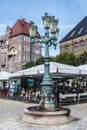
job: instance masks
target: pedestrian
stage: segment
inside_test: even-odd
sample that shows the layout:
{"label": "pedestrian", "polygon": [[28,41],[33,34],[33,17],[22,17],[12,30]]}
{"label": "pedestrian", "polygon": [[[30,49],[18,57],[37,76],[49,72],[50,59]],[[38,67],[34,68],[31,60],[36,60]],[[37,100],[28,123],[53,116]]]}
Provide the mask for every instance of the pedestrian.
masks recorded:
{"label": "pedestrian", "polygon": [[59,94],[59,90],[58,86],[54,86],[53,90],[54,94],[54,99],[55,107],[58,108],[59,106],[60,97]]}

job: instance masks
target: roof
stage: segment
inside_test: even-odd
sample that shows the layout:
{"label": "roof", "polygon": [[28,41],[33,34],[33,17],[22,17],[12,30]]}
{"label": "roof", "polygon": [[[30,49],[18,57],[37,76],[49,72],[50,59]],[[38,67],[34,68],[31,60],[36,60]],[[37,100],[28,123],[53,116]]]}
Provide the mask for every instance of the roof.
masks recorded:
{"label": "roof", "polygon": [[0,71],[0,80],[8,80],[11,75],[12,74],[6,71],[2,71],[1,73]]}
{"label": "roof", "polygon": [[[24,18],[22,19],[20,21],[20,19],[16,21],[16,22],[11,29],[10,36],[11,37],[12,37],[22,34],[29,35],[29,29],[28,31],[29,26],[31,26],[34,22],[33,21],[27,22],[26,21]],[[5,40],[6,39],[6,35],[2,36],[0,36],[0,41]],[[40,35],[37,31],[36,37],[40,38]]]}
{"label": "roof", "polygon": [[85,17],[72,29],[64,38],[60,40],[60,43],[70,40],[75,39],[76,38],[87,34],[87,16]]}
{"label": "roof", "polygon": [[20,34],[24,34],[29,35],[28,27],[34,23],[31,21],[29,23],[22,19],[23,20],[18,20],[13,26],[11,30],[11,33],[10,37],[12,37],[16,36]]}
{"label": "roof", "polygon": [[81,73],[86,74],[87,74],[87,64],[83,64],[85,65],[81,65],[76,68],[82,71],[81,72]]}
{"label": "roof", "polygon": [[[79,74],[79,69],[76,69],[78,68],[70,65],[68,65],[55,62],[50,62],[50,73],[60,73],[73,74]],[[35,75],[44,74],[44,64],[43,64],[36,66],[23,70],[13,73],[11,76],[16,76],[29,75]]]}

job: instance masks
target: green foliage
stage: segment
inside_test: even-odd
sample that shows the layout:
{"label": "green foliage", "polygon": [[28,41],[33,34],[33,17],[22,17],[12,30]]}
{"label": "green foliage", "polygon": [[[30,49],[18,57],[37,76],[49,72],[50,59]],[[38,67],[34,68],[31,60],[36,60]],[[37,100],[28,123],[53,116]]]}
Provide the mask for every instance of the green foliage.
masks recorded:
{"label": "green foliage", "polygon": [[72,65],[76,66],[79,65],[79,57],[75,56],[73,53],[63,52],[65,53],[61,53],[61,54],[56,56],[55,58],[55,62],[58,62],[64,64]]}
{"label": "green foliage", "polygon": [[25,69],[30,68],[34,66],[35,66],[35,62],[31,61],[29,62],[27,62],[24,66],[23,68]]}
{"label": "green foliage", "polygon": [[36,60],[35,65],[39,65],[44,63],[44,57],[40,57],[40,58]]}
{"label": "green foliage", "polygon": [[[44,63],[45,61],[43,56],[41,57],[40,58],[36,60],[35,65],[39,65]],[[50,61],[54,61],[54,57],[50,57]]]}
{"label": "green foliage", "polygon": [[55,57],[50,57],[50,62],[53,61],[54,62],[55,61]]}
{"label": "green foliage", "polygon": [[24,65],[24,69],[26,69],[34,66],[39,65],[44,63],[44,57],[40,57],[40,58],[35,61],[36,62],[32,61],[28,62]]}
{"label": "green foliage", "polygon": [[[58,62],[59,63],[71,65],[75,66],[79,66],[79,65],[87,63],[87,52],[82,53],[80,56],[76,56],[72,53],[71,53],[66,52],[62,53],[58,55],[55,57],[50,57],[50,61]],[[24,66],[25,69],[28,68],[42,64],[45,62],[43,55],[42,57],[41,57],[34,62],[33,61],[27,62]]]}
{"label": "green foliage", "polygon": [[80,64],[86,64],[87,62],[87,52],[86,51],[80,55]]}

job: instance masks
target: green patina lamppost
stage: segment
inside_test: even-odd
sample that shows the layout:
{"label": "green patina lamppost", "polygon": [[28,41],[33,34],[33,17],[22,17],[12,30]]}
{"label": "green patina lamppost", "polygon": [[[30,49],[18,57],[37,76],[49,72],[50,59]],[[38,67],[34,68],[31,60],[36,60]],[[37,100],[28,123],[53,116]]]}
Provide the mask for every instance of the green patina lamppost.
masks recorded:
{"label": "green patina lamppost", "polygon": [[43,23],[45,30],[45,32],[44,37],[43,35],[39,41],[35,40],[36,35],[37,31],[37,26],[33,24],[30,26],[29,27],[29,32],[31,39],[31,43],[40,43],[42,44],[40,45],[45,44],[45,55],[44,59],[45,57],[44,70],[44,74],[43,79],[41,85],[41,90],[42,98],[40,102],[40,104],[41,108],[46,109],[51,109],[55,107],[54,103],[52,99],[53,95],[53,84],[50,73],[49,55],[49,48],[52,44],[56,49],[58,35],[59,31],[58,27],[57,29],[58,24],[58,20],[54,18],[56,17],[52,16],[48,16],[48,13],[45,13],[45,16],[42,17]]}

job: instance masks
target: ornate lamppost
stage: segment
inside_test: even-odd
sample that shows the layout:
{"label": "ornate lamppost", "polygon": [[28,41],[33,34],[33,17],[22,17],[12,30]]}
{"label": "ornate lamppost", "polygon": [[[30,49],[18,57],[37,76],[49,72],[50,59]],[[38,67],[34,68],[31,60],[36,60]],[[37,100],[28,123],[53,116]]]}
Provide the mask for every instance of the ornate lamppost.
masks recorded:
{"label": "ornate lamppost", "polygon": [[29,32],[31,40],[31,42],[32,44],[37,43],[41,43],[41,47],[44,43],[45,45],[45,54],[44,59],[45,57],[44,70],[44,74],[43,79],[41,84],[41,88],[42,100],[40,102],[40,106],[44,109],[51,109],[55,107],[55,106],[52,99],[53,93],[53,84],[50,73],[49,55],[49,48],[52,44],[53,45],[55,49],[57,45],[57,41],[59,30],[57,27],[58,25],[58,19],[54,19],[56,18],[53,16],[48,16],[48,13],[45,13],[45,16],[42,17],[44,27],[45,31],[45,33],[43,37],[42,35],[39,41],[35,40],[36,35],[37,31],[37,26],[33,24],[30,26],[29,27]]}
{"label": "ornate lamppost", "polygon": [[70,109],[66,108],[62,108],[62,107],[55,108],[55,107],[54,103],[52,99],[53,95],[53,84],[50,73],[49,55],[49,47],[53,44],[56,49],[58,33],[59,31],[57,27],[58,25],[58,20],[56,20],[54,16],[48,16],[47,12],[46,14],[45,12],[45,16],[42,17],[43,22],[45,30],[45,32],[44,37],[43,35],[39,41],[38,41],[35,39],[37,31],[37,26],[35,25],[34,24],[29,27],[29,32],[31,39],[31,43],[38,43],[38,42],[45,45],[45,54],[44,73],[43,79],[41,85],[41,90],[42,98],[40,102],[40,105],[28,107],[29,108],[25,109],[25,113],[23,117],[23,121],[35,124],[51,125],[57,124],[55,125],[62,124],[69,122],[73,119],[70,116]]}

